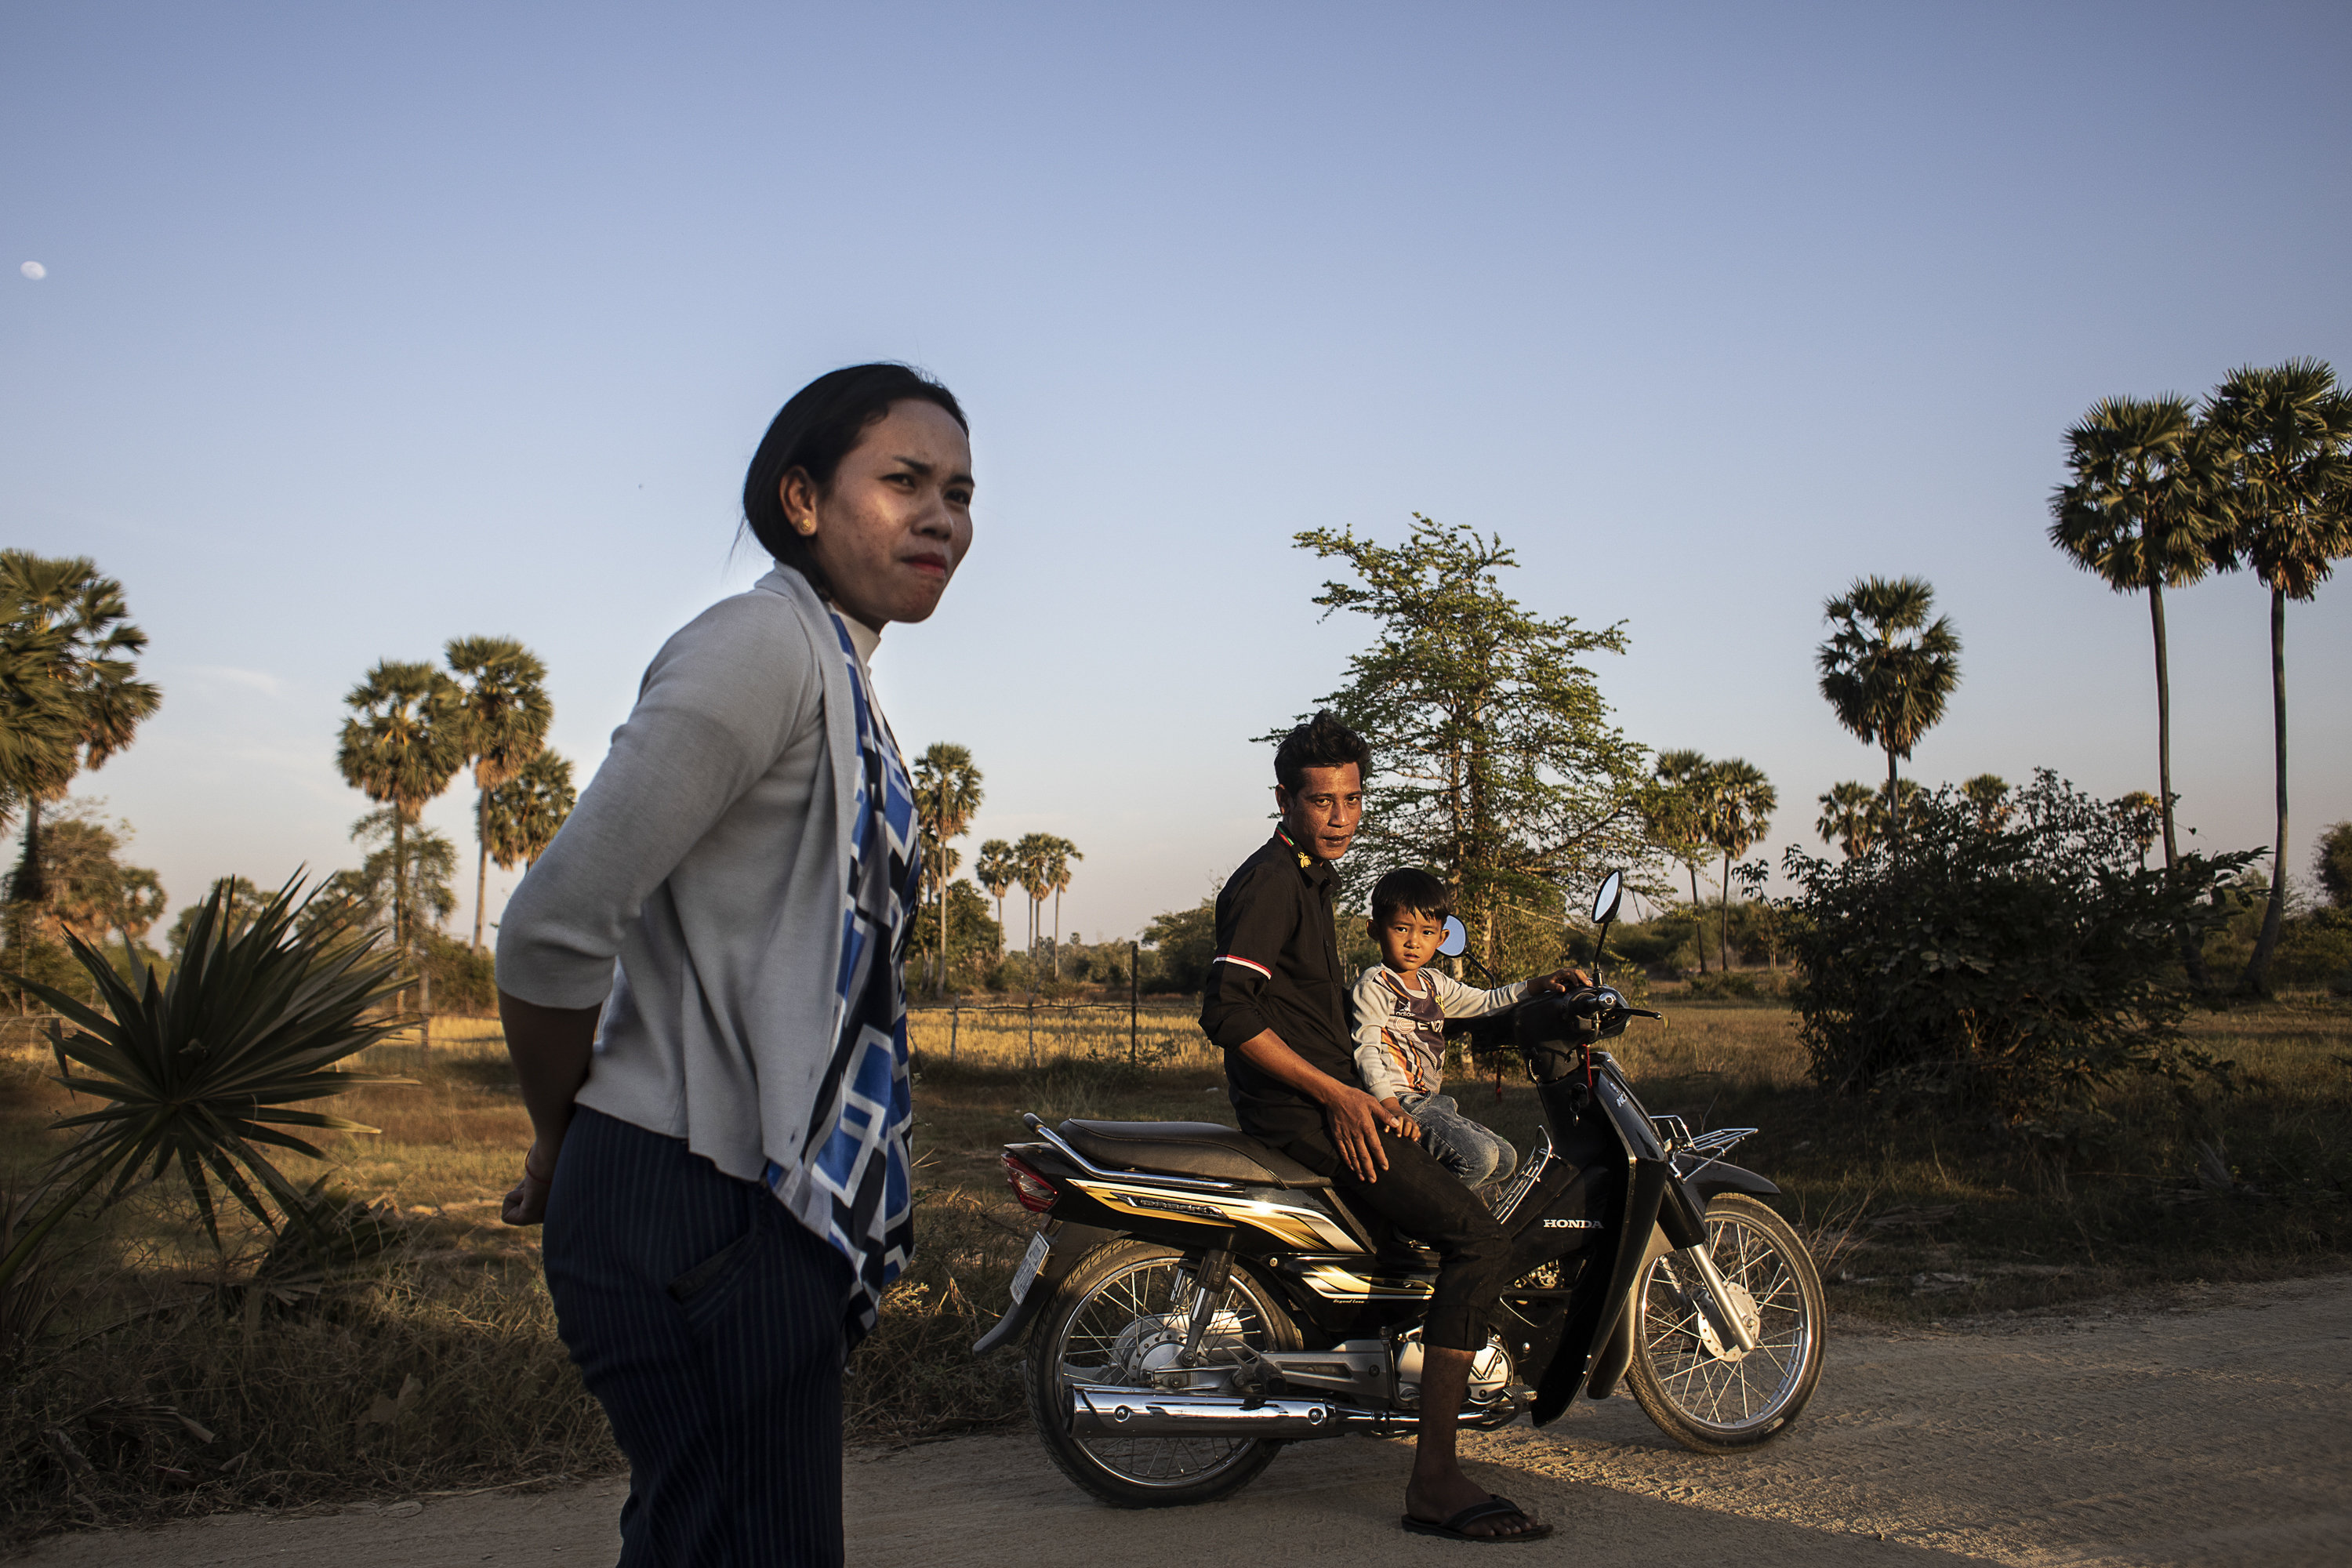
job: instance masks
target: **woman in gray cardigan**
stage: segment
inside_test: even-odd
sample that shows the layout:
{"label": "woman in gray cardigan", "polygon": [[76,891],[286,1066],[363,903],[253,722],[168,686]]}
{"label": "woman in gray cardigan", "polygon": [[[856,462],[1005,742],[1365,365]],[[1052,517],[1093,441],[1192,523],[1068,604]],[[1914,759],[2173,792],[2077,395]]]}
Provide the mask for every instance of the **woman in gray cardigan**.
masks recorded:
{"label": "woman in gray cardigan", "polygon": [[904,366],[875,363],[829,373],[795,395],[772,422],[745,481],[745,521],[777,568],[677,631],[648,667],[636,704],[571,817],[509,901],[497,950],[501,1016],[535,1136],[503,1215],[511,1225],[544,1224],[544,1267],[564,1340],[633,1463],[621,1563],[840,1563],[840,1368],[911,1249],[903,957],[918,886],[916,822],[907,766],[874,699],[866,665],[886,624],[927,619],[971,543],[971,469],[966,420],[950,393]]}

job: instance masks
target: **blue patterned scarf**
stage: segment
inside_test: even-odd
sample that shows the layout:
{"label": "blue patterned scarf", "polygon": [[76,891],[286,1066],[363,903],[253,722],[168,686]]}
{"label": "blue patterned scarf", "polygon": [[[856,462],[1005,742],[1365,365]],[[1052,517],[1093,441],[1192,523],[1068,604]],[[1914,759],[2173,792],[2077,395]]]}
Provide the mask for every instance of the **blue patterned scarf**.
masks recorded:
{"label": "blue patterned scarf", "polygon": [[844,1310],[853,1342],[874,1327],[881,1295],[904,1268],[912,1253],[909,1133],[912,1123],[902,966],[919,888],[919,856],[911,782],[894,738],[875,709],[853,642],[839,612],[829,607],[855,697],[858,772],[849,824],[850,853],[843,903],[841,959],[835,987],[835,1047],[815,1098],[798,1179],[787,1188],[782,1166],[770,1163],[767,1182],[805,1227],[829,1242],[848,1262],[856,1280]]}

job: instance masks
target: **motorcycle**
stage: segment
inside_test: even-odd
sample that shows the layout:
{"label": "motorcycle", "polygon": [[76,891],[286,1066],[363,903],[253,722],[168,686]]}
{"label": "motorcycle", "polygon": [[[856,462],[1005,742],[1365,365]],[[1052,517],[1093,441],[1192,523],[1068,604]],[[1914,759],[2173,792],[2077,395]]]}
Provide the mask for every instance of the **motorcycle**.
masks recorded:
{"label": "motorcycle", "polygon": [[[1029,1336],[1023,1374],[1033,1417],[1049,1455],[1071,1480],[1107,1503],[1135,1508],[1193,1504],[1229,1495],[1257,1477],[1286,1443],[1355,1434],[1411,1433],[1419,1419],[1423,1318],[1433,1292],[1437,1257],[1345,1202],[1328,1180],[1233,1128],[1213,1123],[1065,1121],[1054,1128],[1024,1112],[1033,1140],[1005,1145],[1002,1163],[1016,1198],[1043,1219],[1011,1286],[1012,1306],[974,1348],[983,1353]],[[1497,1428],[1528,1413],[1538,1427],[1561,1417],[1579,1393],[1605,1399],[1624,1381],[1643,1410],[1675,1441],[1704,1454],[1733,1453],[1771,1441],[1801,1414],[1820,1377],[1826,1312],[1822,1283],[1802,1238],[1763,1201],[1780,1189],[1722,1157],[1755,1128],[1693,1133],[1679,1117],[1649,1117],[1603,1043],[1652,1013],[1598,984],[1465,1023],[1474,1058],[1517,1063],[1536,1086],[1545,1121],[1525,1163],[1491,1204],[1512,1239],[1510,1285],[1493,1313],[1490,1342],[1475,1357],[1461,1426]],[[1594,898],[1595,964],[1622,897],[1622,877],[1612,872]],[[1448,954],[1462,951],[1459,922],[1449,922]]]}

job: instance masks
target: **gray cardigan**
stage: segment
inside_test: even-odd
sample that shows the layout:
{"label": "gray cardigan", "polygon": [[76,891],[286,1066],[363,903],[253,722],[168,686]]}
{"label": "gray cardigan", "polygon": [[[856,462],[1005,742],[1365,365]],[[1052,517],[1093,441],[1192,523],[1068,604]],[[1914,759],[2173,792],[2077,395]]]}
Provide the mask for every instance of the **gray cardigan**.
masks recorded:
{"label": "gray cardigan", "polygon": [[[782,1168],[782,1192],[796,1190],[813,1103],[841,1024],[835,993],[857,752],[854,697],[831,615],[798,572],[776,569],[748,592],[719,602],[673,636],[648,666],[635,706],[567,822],[509,899],[499,931],[496,969],[500,988],[526,1001],[559,1009],[604,1005],[592,1068],[576,1103],[686,1142],[731,1177],[760,1180],[771,1160]],[[871,637],[856,626],[862,657]]]}

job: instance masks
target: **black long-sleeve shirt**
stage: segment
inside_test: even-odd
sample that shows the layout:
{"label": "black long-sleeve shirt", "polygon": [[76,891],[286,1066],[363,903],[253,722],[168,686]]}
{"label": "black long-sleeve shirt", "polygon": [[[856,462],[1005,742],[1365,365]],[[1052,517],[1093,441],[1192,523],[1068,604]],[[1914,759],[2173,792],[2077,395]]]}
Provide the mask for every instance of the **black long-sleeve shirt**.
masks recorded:
{"label": "black long-sleeve shirt", "polygon": [[1348,1018],[1349,994],[1337,948],[1333,902],[1337,876],[1332,866],[1300,852],[1280,831],[1243,863],[1217,895],[1214,954],[1203,989],[1202,1028],[1225,1055],[1230,1099],[1244,1131],[1277,1142],[1322,1128],[1318,1103],[1250,1064],[1235,1047],[1269,1029],[1309,1066],[1344,1083],[1355,1079]]}

